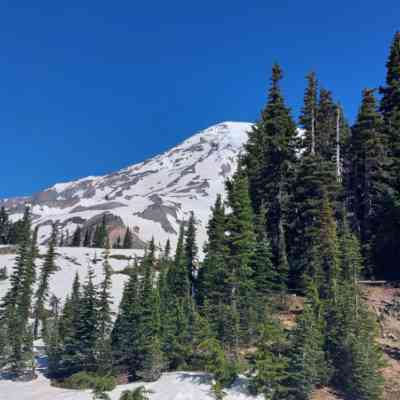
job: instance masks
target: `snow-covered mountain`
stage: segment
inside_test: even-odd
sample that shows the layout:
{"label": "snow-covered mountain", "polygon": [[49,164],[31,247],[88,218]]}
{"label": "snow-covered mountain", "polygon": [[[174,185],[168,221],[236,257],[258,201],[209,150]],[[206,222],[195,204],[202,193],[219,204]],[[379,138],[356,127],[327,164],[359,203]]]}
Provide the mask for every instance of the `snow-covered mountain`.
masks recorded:
{"label": "snow-covered mountain", "polygon": [[141,249],[153,235],[157,243],[164,243],[168,237],[175,243],[180,222],[188,218],[190,211],[194,211],[198,224],[199,244],[205,240],[205,230],[211,207],[215,200],[217,194],[224,192],[224,182],[235,170],[237,159],[251,127],[251,123],[233,122],[224,122],[205,129],[163,154],[113,173],[97,177],[89,177],[66,183],[59,183],[41,192],[29,197],[0,200],[0,204],[10,209],[13,219],[20,218],[26,204],[30,204],[35,224],[39,226],[39,238],[41,243],[45,242],[49,235],[52,222],[57,221],[60,229],[64,234],[73,232],[79,224],[84,228],[98,224],[104,213],[108,214],[107,220],[110,225],[110,234],[112,238],[123,235],[127,226],[131,227],[135,235],[135,248]]}

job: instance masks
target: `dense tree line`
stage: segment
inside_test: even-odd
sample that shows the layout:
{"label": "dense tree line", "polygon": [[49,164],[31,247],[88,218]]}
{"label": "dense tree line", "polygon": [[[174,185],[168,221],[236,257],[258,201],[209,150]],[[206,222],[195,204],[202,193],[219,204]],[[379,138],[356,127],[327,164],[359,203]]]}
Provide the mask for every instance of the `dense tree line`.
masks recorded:
{"label": "dense tree line", "polygon": [[[316,387],[329,384],[340,390],[348,399],[379,400],[382,395],[382,352],[376,342],[377,324],[361,295],[360,278],[400,279],[396,267],[400,246],[400,33],[396,33],[387,65],[387,79],[379,102],[372,89],[364,89],[356,123],[351,128],[346,121],[343,110],[330,91],[321,87],[314,73],[309,74],[300,119],[301,135],[279,88],[283,74],[279,65],[274,65],[267,102],[259,120],[251,131],[236,172],[226,183],[226,196],[217,196],[207,228],[208,238],[204,248],[204,259],[199,261],[194,213],[181,226],[174,255],[168,240],[163,251],[157,250],[153,239],[149,244],[143,259],[128,268],[129,273],[117,315],[112,314],[110,246],[105,215],[94,231],[77,228],[72,237],[71,245],[104,247],[102,283],[96,285],[91,267],[84,283],[76,276],[69,295],[61,308],[57,298],[49,298],[48,278],[55,270],[55,249],[57,235],[55,226],[40,274],[36,276],[36,233],[31,230],[28,210],[20,224],[17,258],[11,276],[11,287],[1,304],[0,351],[2,365],[8,365],[17,373],[33,367],[32,340],[40,335],[46,342],[50,375],[60,380],[85,371],[103,376],[125,374],[132,380],[156,381],[163,371],[183,369],[206,370],[214,376],[213,391],[216,398],[223,398],[225,388],[232,383],[239,372],[248,373],[251,391],[263,394],[266,399],[307,400]],[[304,308],[291,330],[280,321],[281,313],[287,306],[290,291],[304,297]],[[124,238],[117,241],[117,246],[132,247],[132,232],[128,229]]]}
{"label": "dense tree line", "polygon": [[16,245],[19,239],[23,236],[24,226],[23,219],[18,220],[14,222],[12,222],[7,211],[4,207],[0,207],[0,245]]}

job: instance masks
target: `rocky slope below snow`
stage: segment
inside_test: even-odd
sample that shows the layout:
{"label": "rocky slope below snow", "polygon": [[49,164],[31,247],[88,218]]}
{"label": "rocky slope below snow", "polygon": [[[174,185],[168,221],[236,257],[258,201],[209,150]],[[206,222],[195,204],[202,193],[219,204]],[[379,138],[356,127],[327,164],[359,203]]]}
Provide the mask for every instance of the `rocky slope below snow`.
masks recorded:
{"label": "rocky slope below snow", "polygon": [[127,226],[131,227],[135,235],[134,247],[141,250],[153,235],[158,243],[164,243],[168,237],[174,242],[181,222],[189,217],[190,210],[194,211],[197,218],[200,244],[205,238],[205,228],[209,216],[210,208],[214,202],[217,194],[224,192],[224,181],[235,171],[237,158],[247,137],[252,124],[236,122],[224,122],[199,132],[181,144],[162,154],[139,164],[133,165],[114,173],[98,177],[88,177],[71,182],[58,184],[30,197],[16,198],[0,200],[0,206],[4,205],[11,211],[13,219],[20,218],[26,204],[31,206],[35,225],[40,226],[39,237],[41,243],[45,243],[49,235],[52,222],[57,221],[60,229],[64,234],[73,232],[78,225],[85,228],[98,224],[104,213],[108,214],[107,220],[110,225],[110,234],[112,238],[122,235]]}

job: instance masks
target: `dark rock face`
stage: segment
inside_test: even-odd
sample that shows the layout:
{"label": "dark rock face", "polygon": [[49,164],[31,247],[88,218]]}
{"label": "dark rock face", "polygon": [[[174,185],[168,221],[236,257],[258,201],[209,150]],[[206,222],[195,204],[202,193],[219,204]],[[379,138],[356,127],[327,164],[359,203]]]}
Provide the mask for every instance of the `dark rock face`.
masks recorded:
{"label": "dark rock face", "polygon": [[107,202],[109,203],[105,203],[87,207],[79,206],[76,207],[69,212],[74,213],[85,211],[101,211],[112,210],[116,208],[124,207],[128,207],[126,205],[118,202]]}
{"label": "dark rock face", "polygon": [[137,213],[133,214],[145,219],[151,220],[160,224],[164,230],[168,233],[174,234],[176,235],[177,233],[168,219],[168,214],[176,220],[178,220],[178,211],[180,207],[179,203],[175,203],[173,206],[163,204],[163,200],[158,195],[154,195],[149,198],[153,201],[153,204],[149,206],[142,212]]}

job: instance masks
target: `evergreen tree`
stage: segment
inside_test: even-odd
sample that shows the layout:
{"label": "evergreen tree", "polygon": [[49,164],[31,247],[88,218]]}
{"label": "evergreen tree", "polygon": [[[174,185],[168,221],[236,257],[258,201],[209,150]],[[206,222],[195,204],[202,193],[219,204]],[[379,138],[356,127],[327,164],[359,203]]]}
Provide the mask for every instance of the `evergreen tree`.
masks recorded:
{"label": "evergreen tree", "polygon": [[206,244],[204,249],[205,253],[205,258],[199,271],[198,278],[197,302],[201,309],[207,302],[208,312],[207,318],[216,332],[217,329],[216,324],[219,319],[217,312],[219,305],[227,301],[229,290],[227,287],[228,277],[228,270],[226,266],[226,260],[229,250],[227,244],[226,232],[227,228],[227,219],[223,202],[221,196],[218,195],[214,206],[212,209],[212,215],[209,221],[207,229],[208,242]]}
{"label": "evergreen tree", "polygon": [[329,200],[325,195],[319,217],[316,240],[311,246],[310,253],[311,253],[309,266],[305,273],[304,280],[306,285],[312,280],[314,281],[322,298],[326,298],[330,296],[335,297],[338,289],[338,282],[340,271],[340,261],[339,246],[337,234],[337,226]]}
{"label": "evergreen tree", "polygon": [[71,296],[67,296],[58,323],[58,332],[54,332],[53,337],[57,340],[53,341],[51,339],[48,345],[49,367],[49,372],[50,376],[59,377],[63,377],[68,376],[79,371],[83,368],[81,364],[81,356],[79,352],[80,346],[81,307],[81,302],[82,296],[81,291],[81,287],[78,274],[76,274],[73,283]]}
{"label": "evergreen tree", "polygon": [[390,184],[394,192],[400,193],[400,32],[396,32],[391,46],[388,60],[386,65],[387,69],[386,84],[381,90],[382,95],[381,108],[384,117],[385,129],[388,141],[390,162],[388,170],[389,174]]}
{"label": "evergreen tree", "polygon": [[304,104],[302,109],[302,113],[300,117],[300,122],[304,130],[304,134],[302,146],[303,154],[315,156],[316,152],[316,121],[318,109],[318,84],[315,72],[311,72],[307,77],[308,84],[307,88],[305,92],[304,100]]}
{"label": "evergreen tree", "polygon": [[57,267],[55,264],[56,255],[55,248],[57,241],[57,229],[54,224],[52,228],[52,233],[50,239],[46,256],[40,273],[37,290],[35,294],[34,319],[34,337],[37,338],[38,334],[39,322],[42,322],[42,327],[45,333],[45,323],[46,317],[45,306],[48,299],[49,293],[49,280],[52,274],[56,273]]}
{"label": "evergreen tree", "polygon": [[131,249],[133,245],[133,236],[131,231],[129,227],[128,227],[125,234],[122,247],[125,249]]}
{"label": "evergreen tree", "polygon": [[9,239],[10,223],[9,218],[4,206],[3,205],[0,209],[0,244],[8,244]]}
{"label": "evergreen tree", "polygon": [[381,278],[388,279],[399,279],[400,275],[396,269],[390,267],[396,264],[400,253],[400,218],[399,214],[400,196],[400,32],[396,32],[390,50],[387,66],[386,85],[381,89],[382,97],[380,108],[384,118],[384,129],[386,138],[387,164],[386,170],[388,185],[389,186],[383,202],[381,215],[379,217],[379,229],[376,236],[376,245],[374,248],[374,261],[376,265],[376,275]]}
{"label": "evergreen tree", "polygon": [[108,214],[103,214],[102,220],[100,224],[96,226],[95,233],[94,232],[93,246],[99,248],[104,248],[108,237],[107,227],[106,220],[106,215]]}
{"label": "evergreen tree", "polygon": [[2,327],[2,349],[8,351],[3,356],[3,362],[10,365],[14,374],[19,375],[27,373],[32,376],[34,368],[33,353],[33,339],[30,325],[29,324],[29,311],[31,306],[32,288],[35,277],[35,267],[36,247],[32,239],[31,230],[31,220],[29,208],[26,208],[20,224],[20,228],[18,236],[17,254],[13,271],[10,277],[10,287],[3,299],[0,310],[0,320]]}
{"label": "evergreen tree", "polygon": [[127,367],[133,377],[139,367],[138,362],[138,355],[137,348],[138,336],[137,326],[141,305],[139,295],[139,282],[136,268],[132,268],[130,272],[129,280],[125,285],[117,317],[111,334],[113,357],[118,367]]}
{"label": "evergreen tree", "polygon": [[76,350],[80,363],[81,369],[88,371],[92,371],[96,369],[96,346],[99,335],[98,316],[98,294],[94,282],[94,270],[89,266],[87,279],[85,284],[80,302],[79,322],[77,328],[77,335],[79,338],[79,342]]}
{"label": "evergreen tree", "polygon": [[[318,108],[316,120],[316,153],[321,156],[322,159],[326,161],[333,162],[335,157],[336,131],[336,113],[337,107],[333,100],[331,92],[323,88],[320,90],[319,97]],[[333,163],[331,168],[334,168]]]}
{"label": "evergreen tree", "polygon": [[[381,398],[382,388],[382,378],[380,370],[382,366],[382,352],[376,343],[377,327],[375,318],[371,315],[362,299],[358,283],[358,278],[362,268],[362,261],[358,239],[350,231],[346,219],[340,229],[340,237],[339,256],[341,267],[341,273],[336,276],[336,285],[331,282],[325,304],[326,336],[326,349],[329,361],[333,368],[332,383],[340,388],[351,398],[356,398],[362,400],[376,400]],[[334,255],[331,251],[331,264],[336,263]],[[324,256],[329,256],[327,252]]]}
{"label": "evergreen tree", "polygon": [[288,362],[287,357],[285,356],[287,344],[283,331],[279,323],[275,321],[264,323],[254,359],[253,373],[250,387],[254,393],[258,393],[263,394],[266,400],[271,400],[286,399],[288,392],[287,383],[286,385]]}
{"label": "evergreen tree", "polygon": [[262,113],[261,118],[250,133],[248,142],[245,146],[246,153],[242,162],[249,180],[251,197],[254,210],[257,215],[261,206],[265,206],[267,213],[267,233],[271,243],[274,264],[286,268],[285,262],[287,251],[286,247],[287,223],[287,216],[290,206],[290,199],[289,192],[294,176],[294,170],[296,163],[296,150],[297,144],[295,124],[290,115],[290,111],[286,106],[279,85],[282,75],[281,67],[274,65],[272,72],[271,87],[269,91],[267,106]]}
{"label": "evergreen tree", "polygon": [[72,239],[71,246],[74,247],[80,247],[81,245],[81,243],[82,231],[80,226],[77,226],[76,230],[74,232]]}
{"label": "evergreen tree", "polygon": [[185,225],[181,224],[173,265],[171,267],[168,271],[167,276],[167,283],[169,287],[170,292],[174,294],[178,299],[184,299],[190,296],[190,284],[186,266],[184,243],[185,231],[184,226]]}
{"label": "evergreen tree", "polygon": [[272,262],[272,258],[271,247],[265,231],[266,222],[265,221],[265,210],[261,207],[260,213],[257,217],[257,221],[255,229],[256,233],[256,243],[252,260],[253,280],[255,284],[255,289],[257,294],[261,299],[264,302],[269,295],[274,292],[278,292],[282,290],[282,285],[285,285],[285,276],[282,277],[277,269]]}
{"label": "evergreen tree", "polygon": [[288,375],[289,399],[304,400],[308,400],[311,393],[314,388],[319,385],[323,385],[328,382],[329,372],[328,364],[325,356],[324,323],[318,291],[314,284],[310,283],[304,309],[300,317],[298,318],[297,325],[293,333],[291,356],[289,362]]}
{"label": "evergreen tree", "polygon": [[215,382],[212,387],[212,389],[217,399],[223,397],[220,397],[223,388],[231,386],[237,376],[237,366],[227,358],[219,342],[214,339],[208,339],[201,343],[200,349],[205,359],[205,368],[207,372],[212,374]]}
{"label": "evergreen tree", "polygon": [[197,268],[197,257],[198,249],[196,241],[196,223],[193,210],[190,215],[190,216],[185,234],[185,250],[184,248],[185,255],[185,259],[187,266],[187,271],[189,279],[190,285],[190,292],[193,298],[195,294],[195,280]]}
{"label": "evergreen tree", "polygon": [[141,377],[144,381],[152,381],[156,380],[160,377],[163,366],[163,357],[161,349],[160,332],[160,302],[158,290],[154,288],[154,240],[152,240],[149,248],[149,252],[144,260],[145,274],[140,287],[139,299],[141,304],[137,327],[138,333],[137,351],[139,359],[139,365],[136,374]]}
{"label": "evergreen tree", "polygon": [[251,310],[254,304],[254,286],[252,265],[252,261],[254,257],[256,242],[254,227],[254,218],[249,193],[248,178],[239,170],[232,180],[227,182],[228,199],[228,203],[232,211],[228,218],[227,224],[229,234],[228,239],[229,255],[227,261],[227,267],[229,272],[228,283],[230,291],[229,297],[231,310],[233,321],[237,320],[238,322],[232,325],[233,332],[229,335],[234,341],[230,344],[237,354],[239,343],[243,340],[247,341],[253,333],[250,323]]}
{"label": "evergreen tree", "polygon": [[170,239],[168,238],[166,243],[163,256],[163,260],[167,262],[170,261],[171,253],[171,246]]}
{"label": "evergreen tree", "polygon": [[87,228],[85,232],[84,240],[83,245],[83,247],[91,247],[92,245],[92,233],[90,228]]}
{"label": "evergreen tree", "polygon": [[318,245],[319,239],[320,216],[324,201],[325,196],[334,209],[339,208],[338,196],[339,188],[333,168],[317,154],[316,156],[308,155],[304,155],[300,160],[296,179],[293,188],[293,200],[295,205],[290,214],[291,226],[289,240],[289,257],[291,261],[290,281],[292,287],[297,288],[306,289],[308,284],[307,281],[309,271],[314,255],[314,245]]}
{"label": "evergreen tree", "polygon": [[387,190],[387,180],[386,173],[387,163],[385,152],[385,141],[383,131],[383,122],[381,117],[377,110],[377,104],[372,90],[364,90],[362,102],[357,119],[357,121],[352,130],[351,146],[352,162],[352,169],[351,184],[353,195],[352,200],[352,204],[357,220],[362,246],[362,252],[369,275],[372,275],[373,253],[373,246],[375,242],[376,232],[376,227],[379,223],[379,218],[382,212],[383,199]]}
{"label": "evergreen tree", "polygon": [[111,310],[112,301],[112,297],[110,292],[112,284],[111,278],[112,274],[112,269],[109,262],[110,244],[107,239],[106,247],[103,256],[103,273],[104,277],[99,289],[98,314],[98,331],[97,352],[96,350],[98,368],[103,374],[109,370],[110,370],[112,362],[111,347],[110,336],[112,329],[112,316],[113,314]]}

